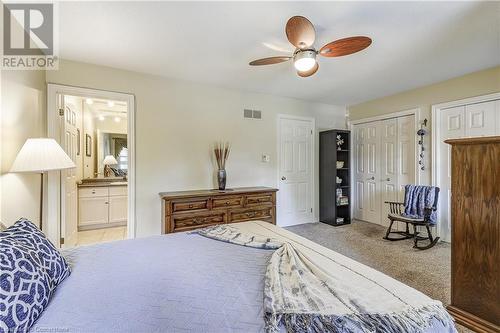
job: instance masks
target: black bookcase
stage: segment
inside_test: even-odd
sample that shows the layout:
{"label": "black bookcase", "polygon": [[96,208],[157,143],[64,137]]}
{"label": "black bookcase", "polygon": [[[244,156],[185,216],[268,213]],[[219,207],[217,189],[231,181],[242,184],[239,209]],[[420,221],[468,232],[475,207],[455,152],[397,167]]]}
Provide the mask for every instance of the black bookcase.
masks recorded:
{"label": "black bookcase", "polygon": [[[351,223],[351,208],[352,200],[351,196],[350,131],[344,130],[327,130],[319,133],[320,140],[319,145],[320,152],[319,161],[319,186],[320,190],[319,194],[320,202],[320,221],[335,226],[343,225]],[[339,146],[337,143],[339,138],[343,142]],[[343,165],[337,165],[337,162],[343,162]],[[337,181],[338,176],[341,181]]]}

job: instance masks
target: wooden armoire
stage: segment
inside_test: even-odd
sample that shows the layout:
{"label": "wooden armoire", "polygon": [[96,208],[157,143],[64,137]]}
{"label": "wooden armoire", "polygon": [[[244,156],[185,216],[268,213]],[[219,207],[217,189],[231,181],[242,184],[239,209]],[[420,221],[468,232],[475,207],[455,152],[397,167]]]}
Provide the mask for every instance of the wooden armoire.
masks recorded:
{"label": "wooden armoire", "polygon": [[477,332],[500,332],[500,136],[446,140],[445,142],[451,145],[451,190],[452,194],[451,203],[451,225],[452,231],[451,258],[451,303],[447,308],[457,322]]}

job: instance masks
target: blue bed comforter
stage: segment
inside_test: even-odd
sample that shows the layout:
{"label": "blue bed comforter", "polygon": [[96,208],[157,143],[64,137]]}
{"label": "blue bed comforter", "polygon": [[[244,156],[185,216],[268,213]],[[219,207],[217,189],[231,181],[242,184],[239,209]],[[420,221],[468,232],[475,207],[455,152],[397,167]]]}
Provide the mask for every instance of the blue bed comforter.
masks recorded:
{"label": "blue bed comforter", "polygon": [[[77,248],[68,255],[73,270],[71,276],[60,285],[44,313],[32,328],[32,332],[136,332],[260,332],[264,330],[263,300],[264,276],[267,264],[273,251],[239,246],[206,238],[196,234],[180,233],[168,235],[122,241]],[[451,328],[444,327],[437,322],[429,332],[452,332]]]}

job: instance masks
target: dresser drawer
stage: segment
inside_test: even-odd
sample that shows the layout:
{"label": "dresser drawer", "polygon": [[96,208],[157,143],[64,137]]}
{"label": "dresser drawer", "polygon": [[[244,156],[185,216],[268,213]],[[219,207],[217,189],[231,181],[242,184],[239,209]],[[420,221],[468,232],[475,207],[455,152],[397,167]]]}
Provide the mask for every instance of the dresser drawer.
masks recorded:
{"label": "dresser drawer", "polygon": [[247,195],[246,198],[246,206],[251,206],[267,204],[272,204],[273,202],[273,194],[271,193],[263,193],[261,194],[251,195]]}
{"label": "dresser drawer", "polygon": [[233,223],[254,220],[268,220],[273,218],[274,214],[274,206],[268,206],[266,207],[260,207],[251,209],[239,210],[233,210],[229,212],[229,219],[230,223]]}
{"label": "dresser drawer", "polygon": [[207,226],[219,224],[222,224],[226,222],[226,211],[220,211],[218,212],[196,213],[197,214],[189,213],[183,213],[175,214],[170,217],[171,229],[174,232],[185,231]]}
{"label": "dresser drawer", "polygon": [[198,198],[200,199],[195,199],[178,201],[174,201],[171,203],[172,207],[172,213],[197,210],[208,209],[208,198]]}
{"label": "dresser drawer", "polygon": [[108,196],[108,187],[85,187],[79,189],[79,197],[82,198],[87,198]]}
{"label": "dresser drawer", "polygon": [[242,207],[243,203],[243,196],[228,196],[226,197],[219,197],[213,198],[212,204],[212,208],[214,209],[221,208],[225,208]]}

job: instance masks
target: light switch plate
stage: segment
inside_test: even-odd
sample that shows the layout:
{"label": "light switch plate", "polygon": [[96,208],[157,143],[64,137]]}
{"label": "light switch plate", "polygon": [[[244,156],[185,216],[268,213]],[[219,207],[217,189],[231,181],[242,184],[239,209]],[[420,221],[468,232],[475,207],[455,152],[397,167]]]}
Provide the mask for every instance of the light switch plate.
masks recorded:
{"label": "light switch plate", "polygon": [[267,154],[262,154],[262,162],[267,163],[270,161],[270,156]]}

